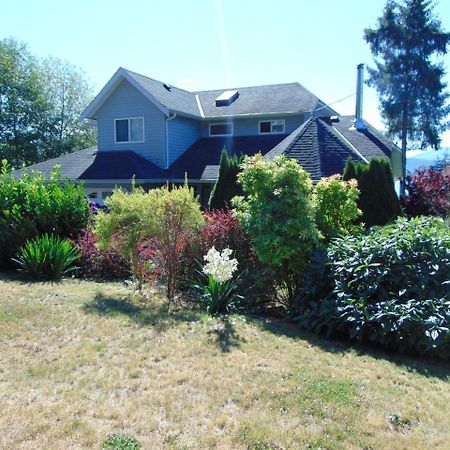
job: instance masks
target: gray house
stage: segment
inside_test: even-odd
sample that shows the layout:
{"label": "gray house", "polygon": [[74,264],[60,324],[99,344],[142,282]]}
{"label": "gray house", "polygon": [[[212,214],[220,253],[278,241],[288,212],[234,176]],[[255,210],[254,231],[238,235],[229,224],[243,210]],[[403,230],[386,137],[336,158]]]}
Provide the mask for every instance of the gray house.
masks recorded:
{"label": "gray house", "polygon": [[32,166],[29,169],[41,171],[48,177],[55,164],[59,165],[64,176],[84,182],[87,194],[95,202],[102,203],[115,186],[129,187],[133,176],[136,184],[149,188],[169,182],[182,183],[187,176],[190,185],[195,187],[203,203],[207,201],[212,187],[217,178],[221,150],[225,147],[229,153],[252,155],[260,152],[269,158],[282,154],[297,159],[314,179],[342,172],[346,159],[350,156],[356,160],[369,161],[374,155],[389,158],[395,162],[398,149],[379,132],[357,117],[342,117],[299,83],[291,83],[209,91],[189,92],[120,67],[83,113],[83,117],[97,121],[98,146],[82,150]]}

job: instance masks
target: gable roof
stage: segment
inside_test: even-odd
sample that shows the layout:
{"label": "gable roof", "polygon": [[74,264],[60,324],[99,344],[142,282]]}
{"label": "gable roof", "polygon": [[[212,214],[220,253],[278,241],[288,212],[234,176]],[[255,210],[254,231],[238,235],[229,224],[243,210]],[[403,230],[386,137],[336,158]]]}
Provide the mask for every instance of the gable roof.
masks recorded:
{"label": "gable roof", "polygon": [[376,135],[371,131],[373,127],[369,126],[365,131],[358,131],[352,127],[354,116],[345,116],[335,120],[327,118],[312,117],[304,123],[269,152],[264,157],[271,159],[277,156],[282,155],[295,159],[311,176],[313,180],[318,180],[322,177],[341,173],[349,156],[356,161],[368,162],[373,157],[391,157],[391,150],[385,143],[390,142]]}
{"label": "gable roof", "polygon": [[[81,117],[95,119],[97,111],[112,93],[121,81],[125,79],[129,82],[154,104],[167,116],[172,112],[203,119],[264,114],[288,114],[309,112],[325,105],[322,101],[299,83],[289,83],[236,88],[239,93],[239,97],[229,105],[221,106],[216,106],[215,99],[227,89],[191,92],[167,84],[120,67],[113,76],[83,112]],[[337,113],[327,106],[320,111],[325,115],[332,115]]]}

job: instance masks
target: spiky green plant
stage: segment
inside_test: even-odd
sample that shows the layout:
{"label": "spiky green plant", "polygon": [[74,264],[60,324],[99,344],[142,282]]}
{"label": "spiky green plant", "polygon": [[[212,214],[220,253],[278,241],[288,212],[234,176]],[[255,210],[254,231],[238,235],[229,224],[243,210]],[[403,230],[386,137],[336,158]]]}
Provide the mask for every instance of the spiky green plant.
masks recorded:
{"label": "spiky green plant", "polygon": [[61,279],[63,275],[73,269],[73,264],[80,256],[80,252],[69,240],[50,234],[44,234],[44,235],[28,241],[19,249],[19,252],[13,260],[18,266],[18,270],[32,279],[41,280],[57,280]]}

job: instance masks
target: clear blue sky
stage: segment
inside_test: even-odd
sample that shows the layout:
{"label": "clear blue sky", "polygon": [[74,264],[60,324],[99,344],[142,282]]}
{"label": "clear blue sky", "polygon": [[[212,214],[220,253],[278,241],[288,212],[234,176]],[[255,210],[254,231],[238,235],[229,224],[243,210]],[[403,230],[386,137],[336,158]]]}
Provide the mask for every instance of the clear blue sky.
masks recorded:
{"label": "clear blue sky", "polygon": [[[28,43],[32,52],[40,56],[53,56],[65,59],[85,70],[97,92],[120,66],[189,90],[194,90],[298,81],[326,102],[330,103],[355,92],[356,65],[361,62],[371,64],[371,54],[362,37],[363,28],[374,25],[383,8],[384,0],[200,0],[182,1],[130,0],[126,1],[84,0],[71,1],[51,0],[0,0],[1,21],[0,38],[9,37]],[[377,105],[376,93],[371,88],[365,87],[364,115],[374,125],[382,127]],[[450,0],[437,1],[436,10],[446,29],[450,31]],[[342,114],[353,114],[355,97],[335,105],[335,109]],[[450,146],[450,132],[446,132],[443,145]],[[450,71],[450,56],[446,55],[445,65]]]}

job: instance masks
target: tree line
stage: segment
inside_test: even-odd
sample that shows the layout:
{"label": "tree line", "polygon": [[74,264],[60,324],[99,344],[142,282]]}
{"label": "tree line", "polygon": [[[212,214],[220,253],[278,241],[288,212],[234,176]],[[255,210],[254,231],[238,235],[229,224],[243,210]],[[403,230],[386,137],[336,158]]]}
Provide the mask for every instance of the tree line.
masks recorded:
{"label": "tree line", "polygon": [[23,164],[29,165],[52,158],[80,149],[95,145],[96,139],[96,131],[93,123],[81,119],[80,114],[93,97],[93,90],[86,76],[82,70],[66,61],[53,57],[39,58],[32,54],[26,44],[10,38],[0,40],[0,159],[6,159],[13,167],[19,167]]}

